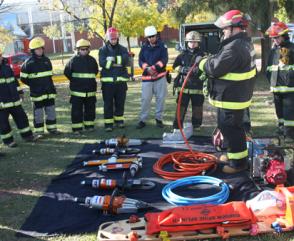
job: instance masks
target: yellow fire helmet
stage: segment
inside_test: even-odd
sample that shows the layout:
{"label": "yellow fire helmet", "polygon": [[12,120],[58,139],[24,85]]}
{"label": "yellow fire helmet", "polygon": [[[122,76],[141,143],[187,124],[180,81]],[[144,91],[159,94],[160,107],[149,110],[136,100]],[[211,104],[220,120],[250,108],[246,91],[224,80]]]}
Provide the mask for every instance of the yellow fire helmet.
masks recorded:
{"label": "yellow fire helmet", "polygon": [[32,50],[40,48],[45,46],[45,42],[43,38],[39,37],[36,37],[32,39],[29,43],[29,48]]}
{"label": "yellow fire helmet", "polygon": [[79,40],[78,40],[76,44],[76,48],[85,47],[90,47],[91,44],[89,43],[91,42],[85,39],[81,39]]}

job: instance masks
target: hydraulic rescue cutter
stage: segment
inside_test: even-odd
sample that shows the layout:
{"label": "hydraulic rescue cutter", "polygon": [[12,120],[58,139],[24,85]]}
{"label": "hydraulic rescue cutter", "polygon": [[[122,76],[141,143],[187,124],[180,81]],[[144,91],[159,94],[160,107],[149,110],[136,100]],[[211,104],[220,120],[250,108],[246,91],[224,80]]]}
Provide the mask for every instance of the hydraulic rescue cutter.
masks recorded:
{"label": "hydraulic rescue cutter", "polygon": [[145,209],[149,209],[152,207],[147,203],[139,200],[133,199],[128,198],[124,196],[117,196],[117,190],[115,190],[112,195],[98,196],[89,197],[81,198],[75,198],[74,201],[78,203],[87,207],[101,210],[106,214],[113,214],[132,213],[136,213],[140,210]]}

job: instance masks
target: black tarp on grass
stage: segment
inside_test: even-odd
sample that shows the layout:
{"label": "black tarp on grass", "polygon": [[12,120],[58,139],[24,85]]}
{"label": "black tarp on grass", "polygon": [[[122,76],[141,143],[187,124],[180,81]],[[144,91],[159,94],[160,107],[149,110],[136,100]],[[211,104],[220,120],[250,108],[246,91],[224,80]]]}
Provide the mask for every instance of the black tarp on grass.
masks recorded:
{"label": "black tarp on grass", "polygon": [[[81,181],[87,178],[103,177],[110,178],[121,178],[123,172],[119,171],[113,171],[105,173],[97,171],[98,167],[83,167],[82,162],[88,160],[98,158],[90,153],[99,146],[92,144],[86,144],[79,153],[72,163],[66,169],[66,171],[52,181],[43,195],[38,201],[34,208],[17,235],[42,236],[84,233],[97,231],[100,224],[104,222],[126,219],[132,214],[108,215],[104,215],[101,211],[81,206],[73,202],[74,197],[82,197],[98,195],[110,195],[112,191],[102,190],[96,190],[89,187],[84,187],[80,185]],[[159,157],[167,153],[179,150],[186,150],[185,145],[173,144],[163,145],[161,140],[148,140],[147,143],[140,147],[143,158],[143,167],[135,178],[142,178],[154,181],[158,185],[152,190],[132,190],[124,193],[127,197],[141,200],[152,204],[155,208],[150,211],[153,211],[166,209],[172,207],[162,198],[161,191],[164,185],[168,182],[155,174],[152,170],[152,166]],[[217,169],[211,175],[222,179],[229,185],[231,190],[229,200],[234,201],[248,199],[257,194],[257,188],[245,172],[231,175],[226,175],[222,173]],[[185,196],[202,197],[210,195],[218,191],[218,188],[212,188],[204,185],[194,188],[179,188],[178,193]],[[209,137],[193,137],[190,142],[193,143],[193,149],[202,152],[215,152]],[[143,216],[147,211],[138,213],[139,216]],[[104,159],[108,157],[98,157]]]}

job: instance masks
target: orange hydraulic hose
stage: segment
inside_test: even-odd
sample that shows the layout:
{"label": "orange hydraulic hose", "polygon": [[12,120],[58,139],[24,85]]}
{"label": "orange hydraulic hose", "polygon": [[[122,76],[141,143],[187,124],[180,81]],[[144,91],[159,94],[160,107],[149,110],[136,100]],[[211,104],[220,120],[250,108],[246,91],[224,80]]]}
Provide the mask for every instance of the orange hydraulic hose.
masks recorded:
{"label": "orange hydraulic hose", "polygon": [[[216,162],[217,160],[216,156],[200,152],[193,151],[191,146],[188,141],[183,131],[180,116],[180,108],[182,100],[183,91],[193,71],[197,66],[195,62],[189,71],[184,81],[180,91],[177,106],[177,120],[180,131],[185,143],[189,149],[189,151],[185,151],[173,152],[165,155],[160,158],[153,166],[153,171],[164,178],[170,180],[177,180],[177,179],[189,176],[200,175],[204,172],[216,166]],[[175,171],[177,172],[165,171],[163,170],[163,166],[169,163],[172,163]]]}

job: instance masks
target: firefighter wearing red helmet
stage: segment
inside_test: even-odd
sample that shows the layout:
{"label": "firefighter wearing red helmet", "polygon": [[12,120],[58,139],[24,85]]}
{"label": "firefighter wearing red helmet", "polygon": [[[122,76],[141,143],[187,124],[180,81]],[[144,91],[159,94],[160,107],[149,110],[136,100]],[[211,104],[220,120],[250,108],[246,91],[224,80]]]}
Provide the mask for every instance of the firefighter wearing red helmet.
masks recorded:
{"label": "firefighter wearing red helmet", "polygon": [[278,132],[283,135],[292,139],[294,139],[294,44],[290,42],[288,33],[289,29],[285,23],[281,22],[276,22],[270,26],[266,32],[273,41],[273,46],[270,53],[268,61],[267,71],[266,71],[268,80],[270,81],[271,87],[271,91],[273,92],[275,105],[276,114],[278,119],[278,125],[279,127]]}
{"label": "firefighter wearing red helmet", "polygon": [[106,37],[107,42],[104,46],[100,48],[99,53],[99,63],[102,68],[101,74],[102,92],[104,104],[104,120],[105,130],[109,132],[113,130],[113,126],[114,122],[119,128],[124,128],[124,109],[126,97],[127,87],[127,81],[129,80],[129,76],[127,70],[127,66],[129,57],[128,52],[126,48],[119,44],[119,31],[115,28],[112,27],[107,30]]}
{"label": "firefighter wearing red helmet", "polygon": [[250,17],[238,10],[232,10],[227,12],[215,22],[216,26],[222,29],[224,35],[223,40],[220,45],[220,51],[216,54],[202,59],[199,63],[199,69],[207,75],[208,79],[208,83],[209,101],[213,106],[217,107],[218,115],[218,126],[227,142],[227,157],[228,159],[223,168],[223,172],[230,173],[236,173],[245,170],[247,167],[248,150],[246,144],[246,138],[245,131],[243,127],[243,118],[245,110],[250,106],[252,97],[256,73],[255,52],[251,41],[246,32],[250,19]]}

